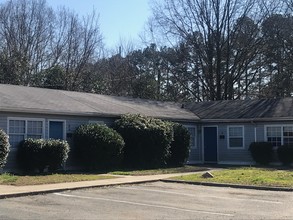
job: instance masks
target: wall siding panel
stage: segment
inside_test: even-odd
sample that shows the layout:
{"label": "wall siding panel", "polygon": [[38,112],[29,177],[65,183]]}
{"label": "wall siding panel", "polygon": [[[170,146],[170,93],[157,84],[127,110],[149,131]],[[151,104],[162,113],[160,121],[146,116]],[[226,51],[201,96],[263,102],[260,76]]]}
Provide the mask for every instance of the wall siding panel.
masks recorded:
{"label": "wall siding panel", "polygon": [[[253,163],[252,159],[250,155],[249,148],[250,143],[254,141],[255,139],[255,135],[254,125],[248,124],[231,124],[221,123],[223,124],[218,124],[218,163],[228,163],[226,164],[233,163],[238,164],[247,163]],[[228,143],[228,126],[238,126],[236,125],[243,126],[244,126],[244,148],[238,149],[237,148],[233,149],[229,148]],[[221,136],[222,138],[219,137]]]}
{"label": "wall siding panel", "polygon": [[7,116],[5,115],[0,114],[0,128],[4,130],[6,133],[7,131]]}

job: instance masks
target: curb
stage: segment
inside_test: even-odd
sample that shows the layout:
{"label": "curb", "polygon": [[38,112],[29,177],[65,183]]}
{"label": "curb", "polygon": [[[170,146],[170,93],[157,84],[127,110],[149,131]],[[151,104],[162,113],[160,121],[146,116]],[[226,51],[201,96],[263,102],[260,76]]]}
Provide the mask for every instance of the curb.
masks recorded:
{"label": "curb", "polygon": [[71,187],[67,187],[56,189],[47,189],[35,191],[22,192],[18,192],[9,194],[0,194],[0,199],[13,198],[25,196],[31,196],[35,195],[52,193],[65,191],[70,190],[86,189],[93,188],[111,187],[112,186],[126,185],[141,184],[162,181],[160,182],[173,183],[187,184],[194,185],[210,186],[217,187],[227,187],[232,188],[249,189],[260,190],[273,191],[277,191],[292,192],[293,188],[279,187],[256,186],[243,185],[233,184],[215,183],[207,182],[200,182],[184,181],[180,180],[164,179],[157,179],[153,180],[145,180],[126,182],[116,183],[112,183],[97,185]]}
{"label": "curb", "polygon": [[293,188],[280,187],[276,187],[258,186],[243,185],[233,184],[218,183],[204,182],[200,182],[184,181],[178,180],[164,179],[159,180],[163,182],[176,183],[186,184],[197,185],[207,186],[222,187],[228,187],[232,188],[249,189],[259,190],[274,191],[279,191],[292,192],[293,190]]}

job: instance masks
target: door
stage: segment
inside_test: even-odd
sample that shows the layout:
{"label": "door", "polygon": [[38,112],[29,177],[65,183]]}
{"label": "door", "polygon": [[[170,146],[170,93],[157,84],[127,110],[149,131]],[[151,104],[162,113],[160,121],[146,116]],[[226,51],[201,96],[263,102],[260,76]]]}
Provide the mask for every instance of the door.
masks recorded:
{"label": "door", "polygon": [[217,163],[217,127],[204,127],[204,144],[203,142],[204,150],[204,161],[207,163]]}
{"label": "door", "polygon": [[49,121],[49,138],[54,139],[62,139],[60,140],[64,139],[64,122],[62,121]]}

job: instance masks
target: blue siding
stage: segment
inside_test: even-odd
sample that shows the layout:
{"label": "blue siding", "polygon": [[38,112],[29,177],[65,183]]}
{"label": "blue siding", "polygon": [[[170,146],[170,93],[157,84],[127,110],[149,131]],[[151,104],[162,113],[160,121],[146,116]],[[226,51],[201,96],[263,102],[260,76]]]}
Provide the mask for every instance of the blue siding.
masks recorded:
{"label": "blue siding", "polygon": [[[250,143],[255,141],[255,130],[253,125],[249,124],[225,124],[219,126],[219,134],[223,134],[225,137],[224,139],[220,139],[219,142],[218,151],[218,155],[219,163],[236,163],[234,164],[240,163],[238,164],[245,163],[253,163],[253,161],[250,155],[249,148]],[[242,149],[232,149],[228,147],[228,126],[232,126],[230,125],[237,125],[244,126],[244,148]]]}
{"label": "blue siding", "polygon": [[6,133],[7,131],[7,117],[5,115],[1,115],[0,113],[0,128],[3,129]]}
{"label": "blue siding", "polygon": [[[265,136],[265,125],[276,125],[293,124],[289,122],[261,122],[257,123],[218,123],[218,134],[226,137],[222,139],[218,137],[218,163],[229,164],[255,164],[250,154],[249,149],[250,144],[255,141],[259,142],[262,141],[266,141]],[[244,126],[244,149],[232,149],[228,147],[228,126]]]}

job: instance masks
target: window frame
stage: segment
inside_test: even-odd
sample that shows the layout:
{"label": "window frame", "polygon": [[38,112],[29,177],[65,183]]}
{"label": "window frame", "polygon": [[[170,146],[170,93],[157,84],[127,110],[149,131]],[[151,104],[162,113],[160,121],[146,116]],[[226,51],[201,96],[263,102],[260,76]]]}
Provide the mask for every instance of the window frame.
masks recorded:
{"label": "window frame", "polygon": [[[281,129],[281,137],[280,135],[281,140],[281,144],[280,147],[281,146],[284,145],[284,127],[292,127],[293,129],[293,124],[277,124],[269,125],[270,124],[264,126],[264,133],[265,141],[268,142],[269,142],[268,139],[267,128],[270,127],[280,127]],[[275,149],[279,147],[280,146],[278,146],[274,146]],[[290,137],[292,137],[291,135]]]}
{"label": "window frame", "polygon": [[[227,126],[227,135],[228,149],[234,150],[234,149],[238,150],[236,149],[245,149],[245,126],[241,125],[229,125],[231,126]],[[235,136],[231,137],[230,134],[230,128],[241,128],[242,130],[242,146],[240,147],[231,147],[230,144],[230,138],[241,138],[237,136],[238,137],[233,137]]]}
{"label": "window frame", "polygon": [[[45,119],[41,118],[35,118],[17,117],[8,117],[7,120],[7,133],[9,137],[12,135],[23,135],[26,140],[28,135],[34,135],[32,134],[28,134],[28,121],[42,122],[42,129],[41,138],[45,138]],[[10,121],[23,121],[25,122],[24,126],[24,133],[14,133],[10,134]],[[13,149],[17,148],[15,146],[11,146],[12,150]],[[39,135],[38,133],[37,135]]]}
{"label": "window frame", "polygon": [[[197,149],[197,141],[196,143],[197,137],[197,126],[188,125],[184,125],[184,127],[188,128],[186,129],[193,128],[194,130],[194,141],[193,139],[194,143],[194,146],[191,146],[190,144],[190,149]],[[188,129],[189,135],[190,133]],[[191,137],[192,139],[192,136]]]}
{"label": "window frame", "polygon": [[289,143],[285,143],[285,138],[292,139],[293,139],[293,135],[291,135],[285,136],[285,130],[284,132],[286,126],[287,127],[291,127],[292,128],[291,132],[290,130],[289,133],[293,133],[293,129],[293,125],[289,126],[290,125],[284,125],[282,128],[282,133],[283,137],[282,141],[283,139],[283,146],[285,144],[293,144],[293,141],[290,143],[290,140]]}

